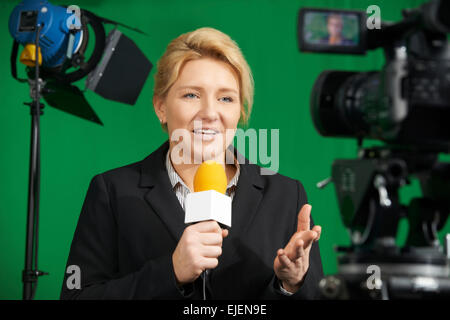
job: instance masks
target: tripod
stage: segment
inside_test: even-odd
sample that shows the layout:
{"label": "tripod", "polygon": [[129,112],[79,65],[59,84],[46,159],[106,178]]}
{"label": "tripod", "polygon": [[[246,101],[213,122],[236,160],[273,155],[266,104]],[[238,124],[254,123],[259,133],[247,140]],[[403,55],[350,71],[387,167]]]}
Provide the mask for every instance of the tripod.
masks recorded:
{"label": "tripod", "polygon": [[[450,250],[447,243],[445,254],[440,245],[436,232],[443,227],[450,211],[450,164],[437,162],[437,153],[385,147],[379,148],[363,149],[360,159],[344,160],[337,160],[333,163],[332,176],[344,224],[350,231],[352,243],[351,247],[338,247],[338,274],[324,278],[319,285],[324,298],[329,299],[393,299],[438,298],[450,297]],[[413,199],[408,206],[401,205],[399,199],[399,188],[408,182],[410,174],[415,174],[421,182],[423,196]],[[399,249],[395,242],[398,224],[401,218],[407,218],[409,223],[409,231],[405,246]],[[448,235],[446,241],[450,241]]]}

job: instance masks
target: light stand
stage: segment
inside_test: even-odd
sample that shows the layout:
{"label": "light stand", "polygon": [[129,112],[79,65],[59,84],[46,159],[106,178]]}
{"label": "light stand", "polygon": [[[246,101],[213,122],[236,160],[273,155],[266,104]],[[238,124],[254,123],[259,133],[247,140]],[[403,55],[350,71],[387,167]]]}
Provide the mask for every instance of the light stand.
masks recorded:
{"label": "light stand", "polygon": [[[88,76],[91,80],[86,87],[107,99],[128,104],[134,105],[153,66],[133,41],[114,28],[106,40],[104,24],[124,25],[98,16],[86,10],[81,10],[80,24],[73,24],[73,14],[68,16],[69,8],[51,5],[48,1],[24,0],[15,7],[9,19],[9,30],[14,39],[11,55],[11,75],[21,83],[28,80],[32,101],[24,104],[30,106],[31,122],[31,132],[28,200],[26,230],[25,266],[22,272],[23,292],[23,300],[30,300],[34,298],[39,276],[49,274],[38,269],[38,239],[40,180],[40,117],[43,113],[44,105],[40,103],[41,98],[45,99],[47,105],[92,122],[103,125],[101,121],[84,96],[83,92],[72,83]],[[34,42],[35,46],[34,66],[28,63],[28,51],[22,58],[24,64],[30,66],[27,70],[27,80],[18,78],[16,64],[19,45],[27,46]],[[96,39],[89,57],[85,55],[89,40],[89,25],[92,29]],[[42,64],[39,66],[40,42],[40,34],[50,45],[42,47]],[[82,31],[77,41],[76,33]],[[142,33],[139,29],[129,28]],[[67,47],[64,53],[64,47],[67,43]],[[70,67],[75,70],[69,72]]]}
{"label": "light stand", "polygon": [[38,270],[38,233],[39,211],[40,179],[40,116],[43,112],[44,105],[40,103],[41,93],[41,88],[39,74],[39,38],[42,24],[36,25],[36,32],[35,75],[34,90],[31,90],[33,102],[25,104],[30,105],[30,112],[32,117],[31,128],[30,162],[29,171],[28,209],[27,219],[26,238],[25,268],[22,273],[23,291],[23,300],[33,300],[36,290],[38,277],[44,275],[49,274]]}

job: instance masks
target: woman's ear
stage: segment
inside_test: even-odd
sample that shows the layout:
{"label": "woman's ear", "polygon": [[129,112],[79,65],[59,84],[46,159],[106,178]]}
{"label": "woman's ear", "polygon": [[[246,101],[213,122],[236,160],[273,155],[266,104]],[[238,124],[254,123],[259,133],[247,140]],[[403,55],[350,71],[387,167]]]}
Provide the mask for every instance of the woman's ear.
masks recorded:
{"label": "woman's ear", "polygon": [[166,107],[164,101],[164,99],[156,95],[154,95],[153,98],[153,106],[156,114],[159,119],[160,123],[164,124],[165,122],[166,124]]}

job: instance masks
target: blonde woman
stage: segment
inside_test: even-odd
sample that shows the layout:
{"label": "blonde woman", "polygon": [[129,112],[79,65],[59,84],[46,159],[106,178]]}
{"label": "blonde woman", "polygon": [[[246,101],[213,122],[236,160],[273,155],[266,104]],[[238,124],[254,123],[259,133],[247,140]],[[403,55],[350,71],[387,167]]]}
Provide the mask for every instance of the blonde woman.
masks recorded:
{"label": "blonde woman", "polygon": [[[279,299],[286,298],[311,299],[318,298],[317,285],[323,274],[318,244],[321,228],[310,221],[311,206],[307,204],[306,192],[300,182],[278,174],[261,175],[261,168],[245,159],[231,145],[239,121],[247,123],[253,102],[253,81],[250,69],[236,43],[222,32],[211,28],[202,28],[182,35],[172,41],[158,63],[155,79],[153,105],[161,126],[168,134],[169,139],[142,161],[96,175],[90,184],[73,240],[67,264],[79,267],[81,276],[79,286],[72,285],[67,273],[60,298],[150,299]],[[226,192],[232,199],[232,226],[230,230],[222,229],[216,221],[207,221],[187,226],[184,222],[184,201],[187,194],[193,190],[193,179],[198,166],[204,160],[214,160],[224,166],[228,183]]]}

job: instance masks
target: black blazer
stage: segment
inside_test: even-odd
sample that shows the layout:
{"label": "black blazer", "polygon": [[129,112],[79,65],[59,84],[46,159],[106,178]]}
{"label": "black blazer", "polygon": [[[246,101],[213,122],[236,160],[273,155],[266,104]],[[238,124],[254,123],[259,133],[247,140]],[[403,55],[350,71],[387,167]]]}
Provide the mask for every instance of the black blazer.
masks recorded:
{"label": "black blazer", "polygon": [[[169,145],[167,141],[144,160],[96,175],[90,183],[71,246],[67,266],[77,265],[81,272],[81,289],[69,289],[66,284],[70,273],[65,273],[60,299],[202,299],[202,280],[200,276],[184,293],[176,285],[171,256],[184,230],[184,212],[171,186],[165,165],[165,158]],[[241,164],[241,171],[232,207],[232,225],[228,237],[224,239],[218,267],[210,271],[207,280],[207,298],[212,299],[318,299],[317,285],[323,275],[318,243],[313,243],[310,255],[310,264],[304,283],[298,292],[289,298],[281,293],[273,269],[273,263],[277,250],[284,247],[296,230],[298,212],[307,201],[306,194],[300,182],[281,175],[261,175],[259,166],[250,163],[233,149]]]}

